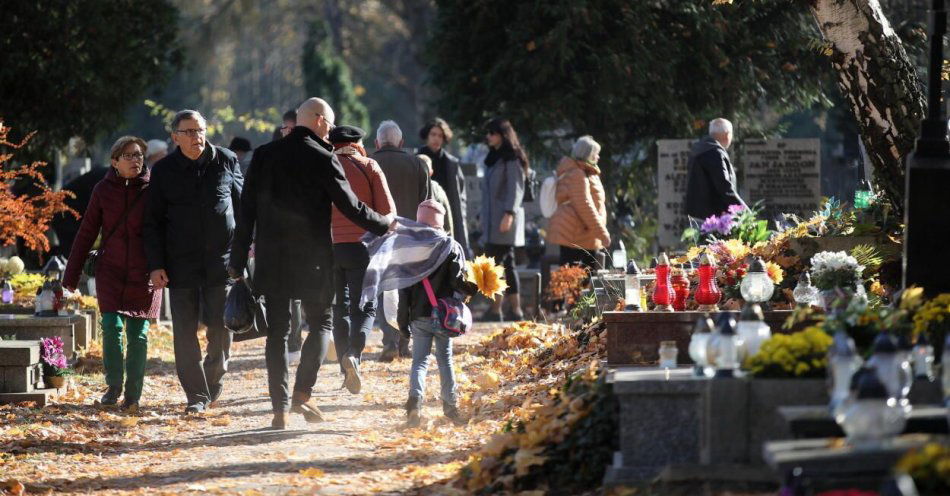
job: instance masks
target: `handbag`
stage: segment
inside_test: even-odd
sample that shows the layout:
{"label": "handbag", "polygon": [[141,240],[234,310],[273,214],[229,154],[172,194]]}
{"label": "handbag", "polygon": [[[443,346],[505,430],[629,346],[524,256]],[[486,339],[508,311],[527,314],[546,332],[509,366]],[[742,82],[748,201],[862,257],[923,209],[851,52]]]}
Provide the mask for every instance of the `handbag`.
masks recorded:
{"label": "handbag", "polygon": [[523,202],[534,202],[537,196],[538,182],[537,175],[535,170],[529,169],[524,181],[524,189]]}
{"label": "handbag", "polygon": [[145,196],[144,192],[137,196],[129,206],[125,210],[122,215],[107,235],[100,241],[100,249],[96,250],[91,250],[87,255],[83,268],[83,273],[90,278],[94,278],[98,259],[103,252],[107,242],[117,230],[119,226],[125,223],[129,213],[135,206],[141,198]]}
{"label": "handbag", "polygon": [[472,316],[469,308],[459,299],[450,297],[436,298],[428,278],[424,278],[422,282],[432,308],[432,318],[437,324],[433,332],[447,338],[454,338],[465,334],[472,326]]}

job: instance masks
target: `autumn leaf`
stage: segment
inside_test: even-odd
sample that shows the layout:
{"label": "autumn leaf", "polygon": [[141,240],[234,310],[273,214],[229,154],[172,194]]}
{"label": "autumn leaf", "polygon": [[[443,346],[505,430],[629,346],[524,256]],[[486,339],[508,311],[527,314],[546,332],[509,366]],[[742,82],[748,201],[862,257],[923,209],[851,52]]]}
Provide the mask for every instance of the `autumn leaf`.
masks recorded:
{"label": "autumn leaf", "polygon": [[15,480],[10,480],[3,483],[3,489],[4,493],[10,494],[12,496],[20,496],[25,494],[25,488],[23,484],[18,481],[14,479]]}
{"label": "autumn leaf", "polygon": [[520,476],[526,475],[532,466],[541,465],[546,461],[546,458],[538,455],[543,449],[542,447],[528,449],[522,448],[517,451],[514,458],[515,464],[516,474]]}
{"label": "autumn leaf", "polygon": [[476,285],[480,293],[491,299],[498,295],[503,294],[508,287],[508,285],[504,278],[504,268],[496,264],[493,257],[479,256],[474,261],[467,262],[466,280]]}
{"label": "autumn leaf", "polygon": [[124,427],[129,428],[135,427],[138,423],[140,419],[137,417],[129,416],[131,417],[125,417],[120,420],[119,424]]}
{"label": "autumn leaf", "polygon": [[227,426],[231,424],[231,418],[227,414],[223,416],[212,419],[211,425],[216,426]]}
{"label": "autumn leaf", "polygon": [[323,477],[326,474],[323,470],[316,467],[310,467],[310,468],[299,470],[299,474],[306,477],[315,478]]}

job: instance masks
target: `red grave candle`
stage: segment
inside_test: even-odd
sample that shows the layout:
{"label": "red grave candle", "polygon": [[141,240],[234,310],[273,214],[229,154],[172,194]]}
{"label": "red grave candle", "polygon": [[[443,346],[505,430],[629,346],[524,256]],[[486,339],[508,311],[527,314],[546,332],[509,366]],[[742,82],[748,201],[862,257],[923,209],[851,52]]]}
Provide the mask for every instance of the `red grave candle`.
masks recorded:
{"label": "red grave candle", "polygon": [[698,271],[700,279],[694,297],[695,301],[699,304],[699,311],[719,311],[718,304],[721,299],[722,294],[716,283],[716,270],[715,259],[710,255],[704,254],[701,259]]}
{"label": "red grave candle", "polygon": [[675,296],[673,301],[672,306],[675,311],[684,311],[686,307],[686,303],[689,297],[690,291],[690,282],[681,265],[673,273],[671,280],[671,285],[674,291]]}
{"label": "red grave candle", "polygon": [[666,254],[662,253],[658,260],[657,266],[655,270],[656,276],[655,286],[653,294],[653,301],[655,305],[654,311],[673,311],[672,304],[675,298],[675,294],[671,282],[670,265],[669,260]]}

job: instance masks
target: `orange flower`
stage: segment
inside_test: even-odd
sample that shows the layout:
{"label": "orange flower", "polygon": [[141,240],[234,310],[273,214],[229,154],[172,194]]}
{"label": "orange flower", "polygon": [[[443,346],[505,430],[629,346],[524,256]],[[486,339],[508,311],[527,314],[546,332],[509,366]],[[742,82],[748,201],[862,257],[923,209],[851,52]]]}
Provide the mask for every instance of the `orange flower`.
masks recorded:
{"label": "orange flower", "polygon": [[767,273],[772,280],[776,284],[780,284],[784,278],[784,272],[782,268],[777,264],[772,262],[766,262],[765,264]]}

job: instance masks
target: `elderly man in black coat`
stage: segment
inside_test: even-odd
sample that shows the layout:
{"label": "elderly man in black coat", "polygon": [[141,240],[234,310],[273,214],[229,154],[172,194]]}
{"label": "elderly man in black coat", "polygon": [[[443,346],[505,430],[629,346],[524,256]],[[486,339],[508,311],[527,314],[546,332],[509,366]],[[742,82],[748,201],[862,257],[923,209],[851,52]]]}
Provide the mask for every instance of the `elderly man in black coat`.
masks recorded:
{"label": "elderly man in black coat", "polygon": [[747,206],[738,193],[736,175],[727,151],[732,142],[733,134],[732,124],[727,119],[717,118],[710,122],[709,135],[696,142],[692,147],[687,165],[687,180],[686,211],[693,226],[698,228],[708,216],[723,214],[731,205]]}
{"label": "elderly man in black coat", "polygon": [[325,101],[311,97],[297,109],[297,124],[286,137],[257,148],[248,171],[242,201],[241,219],[235,236],[230,271],[235,278],[243,273],[253,236],[255,255],[254,292],[265,296],[268,332],[265,352],[273,414],[272,428],[286,429],[288,421],[288,370],[287,343],[290,330],[289,302],[293,299],[301,299],[310,331],[303,346],[289,407],[290,411],[302,414],[309,423],[323,420],[322,413],[310,398],[320,366],[326,355],[332,328],[333,262],[331,231],[331,205],[335,205],[346,216],[358,225],[377,235],[385,234],[393,220],[377,213],[358,200],[349,186],[344,171],[327,139],[334,117],[333,111]]}
{"label": "elderly man in black coat", "polygon": [[[151,282],[157,288],[169,287],[173,326],[176,369],[187,400],[186,413],[200,413],[220,396],[222,379],[227,369],[231,340],[230,332],[224,327],[223,317],[230,247],[236,223],[235,213],[239,210],[243,179],[237,157],[227,149],[210,144],[205,140],[206,122],[199,112],[183,109],[172,121],[172,138],[178,149],[153,165],[148,193],[143,234]],[[207,329],[208,348],[203,363],[198,338],[199,311]]]}

